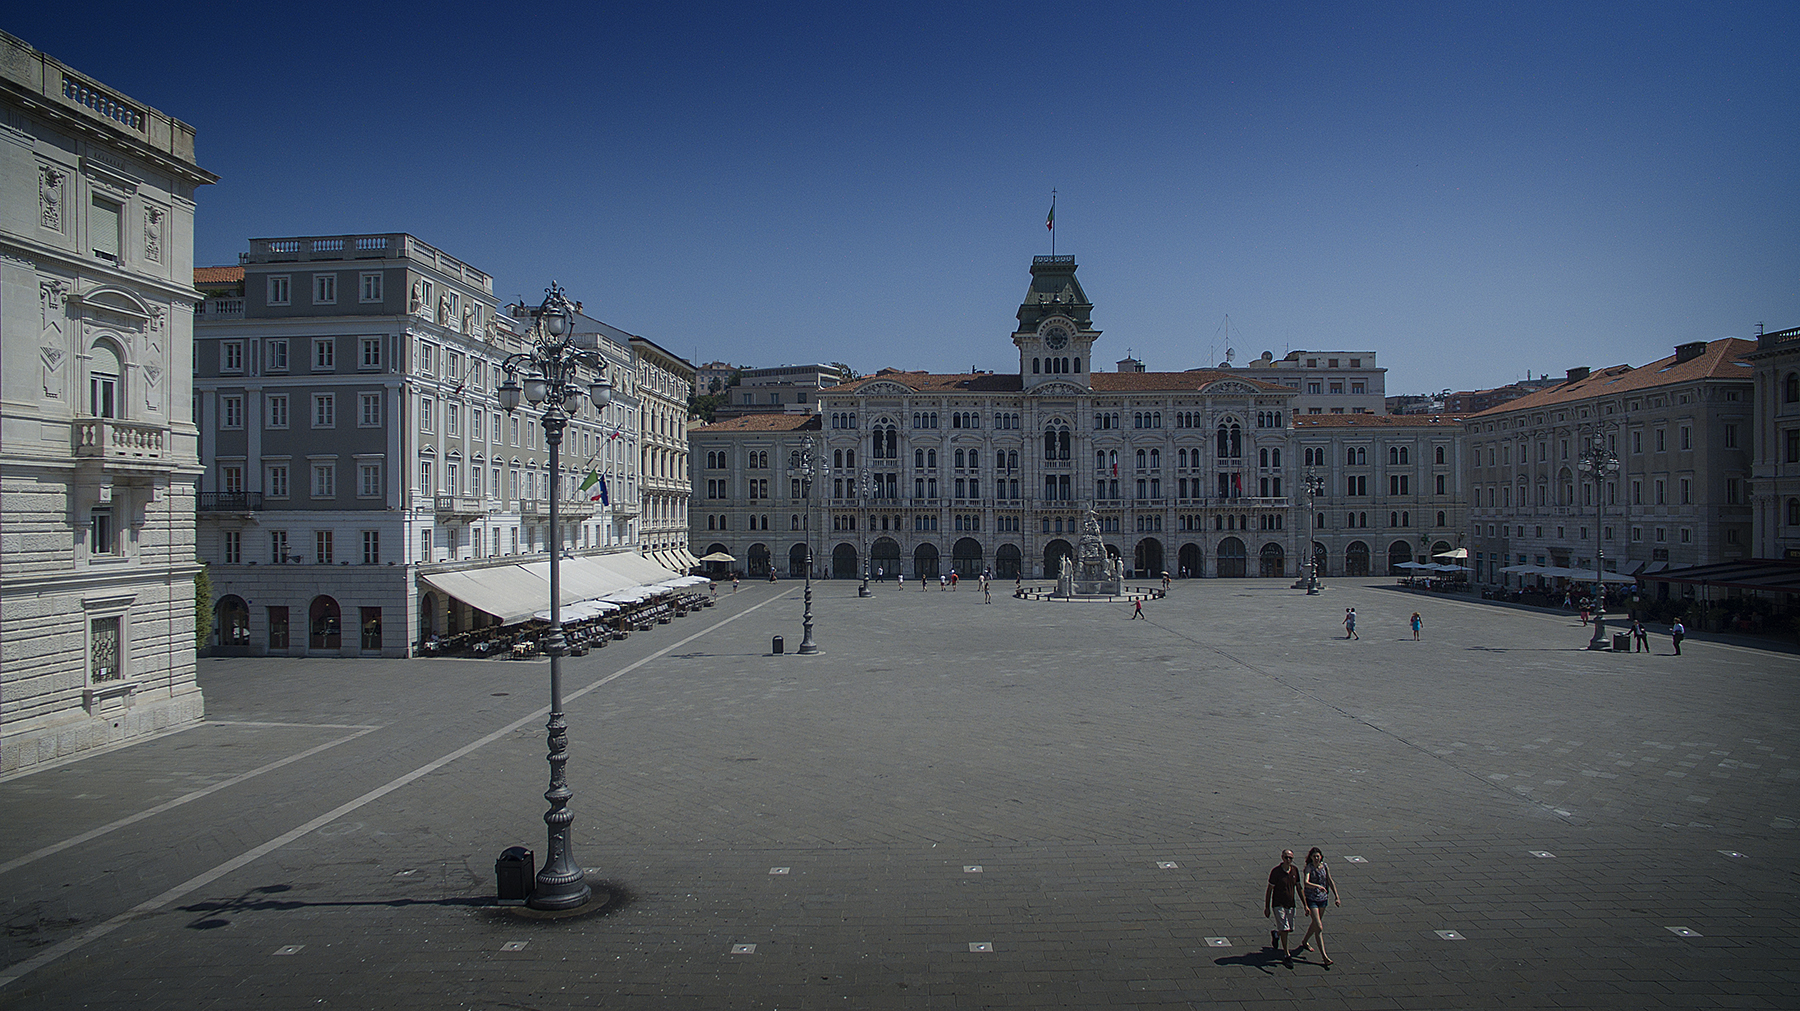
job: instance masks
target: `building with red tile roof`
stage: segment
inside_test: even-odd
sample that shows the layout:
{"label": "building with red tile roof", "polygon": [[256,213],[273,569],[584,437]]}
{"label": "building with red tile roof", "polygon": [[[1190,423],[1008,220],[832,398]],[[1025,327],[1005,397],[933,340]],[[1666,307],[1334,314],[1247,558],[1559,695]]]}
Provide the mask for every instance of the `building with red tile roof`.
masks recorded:
{"label": "building with red tile roof", "polygon": [[[1109,552],[1121,556],[1132,579],[1171,575],[1291,577],[1299,573],[1305,532],[1297,527],[1291,453],[1294,388],[1224,368],[1176,372],[1095,371],[1093,353],[1100,338],[1071,256],[1035,257],[1012,340],[1019,354],[1019,372],[942,374],[891,369],[819,391],[816,428],[761,415],[694,429],[695,494],[690,540],[734,555],[753,577],[774,570],[802,576],[810,549],[816,575],[860,576],[864,570],[932,577],[953,569],[966,577],[989,571],[1002,578],[1050,579],[1060,558],[1072,553],[1085,512],[1093,510]],[[815,469],[811,481],[802,480],[804,442],[810,435]]]}
{"label": "building with red tile roof", "polygon": [[1469,445],[1471,560],[1480,581],[1510,585],[1593,581],[1601,571],[1622,577],[1745,558],[1751,553],[1750,452],[1755,417],[1753,341],[1728,338],[1680,344],[1671,355],[1645,365],[1570,369],[1563,381],[1463,419]]}

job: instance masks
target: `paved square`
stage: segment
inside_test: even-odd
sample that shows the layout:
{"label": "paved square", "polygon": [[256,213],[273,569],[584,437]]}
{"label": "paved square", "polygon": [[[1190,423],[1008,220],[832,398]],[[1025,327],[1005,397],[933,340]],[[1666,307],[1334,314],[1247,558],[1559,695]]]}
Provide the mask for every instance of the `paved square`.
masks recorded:
{"label": "paved square", "polygon": [[[545,662],[203,659],[208,724],[0,783],[0,1008],[289,1007],[1174,1007],[1295,1001],[1347,1007],[1790,1006],[1800,967],[1791,858],[1800,798],[1795,656],[1690,640],[1683,656],[1588,654],[1578,620],[1339,581],[1313,599],[1269,581],[1183,582],[1135,623],[1124,606],[1044,603],[885,585],[863,601],[849,582],[816,583],[820,656],[770,655],[771,635],[799,641],[799,585],[748,584],[715,607],[566,663],[577,859],[619,898],[604,915],[545,923],[493,906],[495,857],[510,844],[543,851]],[[1331,970],[1311,951],[1284,966],[1260,911],[1265,876],[1283,847],[1325,850],[1345,900],[1326,914]],[[1342,639],[1343,608],[1358,609],[1360,641]],[[1426,641],[1413,643],[1405,618],[1423,612]]]}

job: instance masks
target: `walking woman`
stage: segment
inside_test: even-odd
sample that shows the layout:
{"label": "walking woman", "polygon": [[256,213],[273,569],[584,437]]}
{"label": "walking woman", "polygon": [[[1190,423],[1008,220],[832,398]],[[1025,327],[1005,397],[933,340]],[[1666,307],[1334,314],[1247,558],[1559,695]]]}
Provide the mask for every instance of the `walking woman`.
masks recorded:
{"label": "walking woman", "polygon": [[1323,917],[1328,902],[1334,901],[1341,906],[1341,898],[1320,849],[1315,846],[1309,850],[1302,873],[1303,895],[1306,909],[1310,922],[1297,950],[1309,952],[1311,939],[1316,935],[1318,939],[1318,950],[1324,966],[1328,968],[1334,964],[1326,952],[1324,941]]}

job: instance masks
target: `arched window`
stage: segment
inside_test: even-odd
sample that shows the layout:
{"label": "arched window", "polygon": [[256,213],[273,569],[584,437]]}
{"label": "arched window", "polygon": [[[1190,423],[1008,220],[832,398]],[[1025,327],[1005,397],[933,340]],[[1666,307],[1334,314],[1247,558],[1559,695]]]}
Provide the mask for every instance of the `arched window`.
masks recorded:
{"label": "arched window", "polygon": [[1136,469],[1140,470],[1144,470],[1146,466],[1147,454],[1145,450],[1140,449],[1136,451]]}
{"label": "arched window", "polygon": [[1435,448],[1435,464],[1445,464],[1445,448],[1440,446]]}
{"label": "arched window", "polygon": [[1800,498],[1790,498],[1787,502],[1787,524],[1791,526],[1800,526]]}
{"label": "arched window", "polygon": [[1259,466],[1266,468],[1269,466],[1269,450],[1265,448],[1259,451]]}
{"label": "arched window", "polygon": [[1789,373],[1785,379],[1784,388],[1784,401],[1790,403],[1800,402],[1800,373]]}
{"label": "arched window", "polygon": [[1443,510],[1436,513],[1436,526],[1441,527],[1445,525],[1446,519],[1446,514]]}
{"label": "arched window", "polygon": [[934,448],[927,450],[927,469],[934,470],[937,468],[937,462],[936,451]]}
{"label": "arched window", "polygon": [[1059,433],[1059,459],[1064,460],[1069,460],[1071,456],[1071,432],[1066,428],[1062,428]]}
{"label": "arched window", "polygon": [[1104,471],[1106,464],[1105,458],[1106,456],[1105,451],[1096,451],[1096,472]]}
{"label": "arched window", "polygon": [[1282,466],[1281,453],[1281,449],[1276,448],[1272,450],[1271,457],[1272,461],[1271,466],[1278,469]]}
{"label": "arched window", "polygon": [[1150,450],[1150,468],[1153,470],[1160,470],[1160,450],[1154,448]]}
{"label": "arched window", "polygon": [[965,465],[965,451],[961,449],[955,450],[955,461],[954,466],[958,469],[963,469]]}
{"label": "arched window", "polygon": [[1010,451],[1007,455],[1007,468],[1009,471],[1016,470],[1018,466],[1017,451]]}
{"label": "arched window", "polygon": [[1056,451],[1056,434],[1054,430],[1047,429],[1044,434],[1044,460],[1054,460]]}
{"label": "arched window", "polygon": [[1040,374],[1039,359],[1033,357],[1032,362],[1032,374]]}
{"label": "arched window", "polygon": [[90,416],[102,418],[121,418],[122,399],[120,385],[123,372],[119,354],[109,343],[102,342],[93,345],[89,368],[90,390]]}
{"label": "arched window", "polygon": [[844,450],[844,468],[854,469],[856,466],[854,449]]}
{"label": "arched window", "polygon": [[922,469],[925,465],[924,449],[920,448],[915,448],[915,468]]}

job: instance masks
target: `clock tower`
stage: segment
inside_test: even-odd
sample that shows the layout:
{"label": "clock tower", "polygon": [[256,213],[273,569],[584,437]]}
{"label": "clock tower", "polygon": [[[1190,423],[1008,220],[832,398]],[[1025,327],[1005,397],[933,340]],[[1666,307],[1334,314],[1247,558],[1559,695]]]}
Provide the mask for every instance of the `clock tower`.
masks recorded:
{"label": "clock tower", "polygon": [[1032,283],[1017,315],[1019,326],[1012,338],[1020,353],[1020,371],[1023,388],[1029,390],[1045,382],[1060,380],[1087,388],[1092,367],[1092,344],[1101,332],[1091,328],[1091,304],[1086,298],[1075,275],[1077,265],[1073,256],[1035,256],[1031,265]]}

